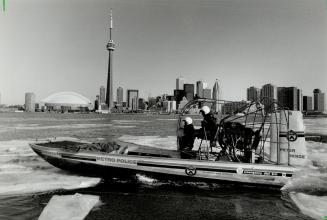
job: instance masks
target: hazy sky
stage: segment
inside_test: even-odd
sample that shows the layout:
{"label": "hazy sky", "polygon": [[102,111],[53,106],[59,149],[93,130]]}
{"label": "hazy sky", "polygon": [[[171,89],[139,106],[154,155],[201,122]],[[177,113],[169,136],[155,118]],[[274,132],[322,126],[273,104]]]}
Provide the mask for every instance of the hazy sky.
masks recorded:
{"label": "hazy sky", "polygon": [[313,88],[320,88],[327,94],[327,8],[325,0],[6,0],[7,4],[6,12],[0,10],[0,90],[2,103],[13,104],[24,104],[24,93],[28,91],[35,92],[37,102],[54,92],[65,91],[75,91],[93,100],[99,92],[99,87],[106,84],[107,76],[108,54],[106,44],[108,40],[109,10],[113,9],[114,24],[113,37],[116,44],[114,55],[114,100],[117,87],[122,86],[126,97],[126,89],[139,89],[141,97],[155,96],[165,93],[172,94],[175,87],[175,80],[180,74],[190,83],[194,83],[198,80],[205,80],[211,88],[217,77],[222,83],[223,98],[237,100],[246,99],[246,88],[253,85],[259,87],[266,83],[272,83],[278,86],[297,86],[302,89],[304,95],[312,95]]}

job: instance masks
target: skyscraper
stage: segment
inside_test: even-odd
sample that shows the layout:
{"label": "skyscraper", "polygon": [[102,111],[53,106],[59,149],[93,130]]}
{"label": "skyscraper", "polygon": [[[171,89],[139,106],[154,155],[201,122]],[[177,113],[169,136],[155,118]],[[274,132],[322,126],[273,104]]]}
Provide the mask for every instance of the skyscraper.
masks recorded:
{"label": "skyscraper", "polygon": [[303,96],[303,110],[304,112],[308,112],[313,110],[312,105],[312,97],[310,96]]}
{"label": "skyscraper", "polygon": [[247,101],[256,101],[260,99],[260,89],[253,86],[248,88],[247,89]]}
{"label": "skyscraper", "polygon": [[185,96],[188,101],[190,101],[194,99],[194,84],[184,84],[184,88]]}
{"label": "skyscraper", "polygon": [[105,92],[105,87],[103,86],[101,86],[100,89],[99,104],[104,104],[105,102],[106,93]]}
{"label": "skyscraper", "polygon": [[118,87],[117,90],[117,104],[121,106],[122,106],[123,100],[123,88],[122,87]]}
{"label": "skyscraper", "polygon": [[127,106],[129,110],[133,110],[134,111],[138,110],[138,90],[129,90],[131,89],[127,90]]}
{"label": "skyscraper", "polygon": [[182,77],[180,77],[176,79],[176,90],[183,90],[185,79]]}
{"label": "skyscraper", "polygon": [[[219,81],[220,80],[216,79],[215,83],[214,83],[212,95],[212,99],[217,100],[221,100],[222,98],[221,86]],[[221,106],[217,103],[215,103],[213,108],[215,111],[216,112],[221,112]]]}
{"label": "skyscraper", "polygon": [[35,94],[31,92],[27,92],[26,94],[25,92],[25,111],[28,112],[35,112]]}
{"label": "skyscraper", "polygon": [[325,108],[325,95],[326,94],[322,93],[320,89],[314,89],[313,93],[314,95],[314,111],[320,112],[324,112]]}
{"label": "skyscraper", "polygon": [[207,83],[205,83],[202,81],[197,81],[196,84],[196,93],[198,97],[198,98],[202,98],[204,97],[203,90],[207,87]]}
{"label": "skyscraper", "polygon": [[297,89],[297,103],[298,109],[296,109],[302,112],[303,110],[303,96],[302,91],[301,89]]}
{"label": "skyscraper", "polygon": [[299,95],[300,95],[297,88],[295,87],[278,87],[277,90],[278,103],[279,103],[283,106],[291,110],[299,110],[299,103],[300,105],[299,99]]}
{"label": "skyscraper", "polygon": [[262,88],[260,94],[261,99],[263,99],[262,102],[265,108],[265,111],[268,113],[272,112],[275,107],[272,104],[274,100],[277,100],[277,90],[276,86],[275,86],[271,84],[265,84]]}
{"label": "skyscraper", "polygon": [[109,37],[109,41],[107,45],[107,50],[109,51],[108,66],[108,75],[107,84],[106,101],[107,106],[108,104],[109,109],[113,107],[113,76],[112,78],[113,72],[113,53],[115,46],[115,45],[112,39],[113,20],[112,17],[112,10],[110,10],[110,20]]}
{"label": "skyscraper", "polygon": [[210,99],[211,99],[211,89],[206,88],[204,89],[203,90],[203,98]]}

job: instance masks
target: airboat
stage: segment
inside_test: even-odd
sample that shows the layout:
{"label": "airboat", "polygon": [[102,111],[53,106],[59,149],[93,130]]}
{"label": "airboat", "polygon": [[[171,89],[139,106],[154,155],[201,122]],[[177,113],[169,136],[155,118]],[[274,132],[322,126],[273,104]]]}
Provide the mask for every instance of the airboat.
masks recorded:
{"label": "airboat", "polygon": [[[285,109],[274,100],[265,99],[251,102],[231,102],[222,100],[202,99],[195,99],[186,104],[181,110],[178,117],[176,130],[177,144],[176,150],[159,149],[118,141],[106,143],[91,143],[86,141],[66,140],[61,139],[37,141],[29,144],[31,148],[41,157],[49,163],[58,168],[83,175],[94,176],[105,178],[124,177],[140,174],[159,179],[210,182],[232,182],[236,183],[275,186],[280,187],[289,181],[297,170],[306,163],[307,156],[304,133],[304,127],[302,113]],[[201,117],[198,113],[202,106],[208,106],[217,119],[215,134],[208,138],[196,138],[192,149],[186,152],[182,150],[181,141],[184,135],[183,130],[184,125],[183,120],[186,116],[193,117],[195,128],[201,128]],[[187,159],[180,156],[184,154],[188,155]]]}

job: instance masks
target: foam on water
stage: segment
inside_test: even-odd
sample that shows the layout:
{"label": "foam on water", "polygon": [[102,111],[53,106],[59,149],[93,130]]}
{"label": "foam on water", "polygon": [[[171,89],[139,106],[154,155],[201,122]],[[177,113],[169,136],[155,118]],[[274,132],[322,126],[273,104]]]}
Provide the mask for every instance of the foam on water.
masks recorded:
{"label": "foam on water", "polygon": [[321,219],[325,216],[327,216],[327,153],[327,144],[314,142],[309,141],[311,142],[307,142],[308,157],[308,161],[307,165],[300,170],[295,173],[293,177],[281,190],[289,192],[293,201],[301,211],[304,214],[317,219]]}
{"label": "foam on water", "polygon": [[313,218],[321,220],[321,219],[325,219],[325,216],[327,216],[327,196],[319,196],[309,195],[302,193],[291,193],[291,197],[295,204],[296,204],[303,214],[307,215]]}
{"label": "foam on water", "polygon": [[73,195],[66,195],[62,196],[54,195],[49,202],[42,212],[38,219],[41,220],[80,220],[84,219],[94,206],[100,203],[99,196],[91,195],[85,195],[77,193]]}
{"label": "foam on water", "polygon": [[33,140],[14,140],[10,141],[0,141],[0,195],[8,195],[26,193],[44,192],[45,191],[63,189],[69,189],[84,188],[94,186],[100,182],[101,178],[95,178],[76,176],[53,167],[53,166],[46,162],[33,152],[31,148],[27,144]]}

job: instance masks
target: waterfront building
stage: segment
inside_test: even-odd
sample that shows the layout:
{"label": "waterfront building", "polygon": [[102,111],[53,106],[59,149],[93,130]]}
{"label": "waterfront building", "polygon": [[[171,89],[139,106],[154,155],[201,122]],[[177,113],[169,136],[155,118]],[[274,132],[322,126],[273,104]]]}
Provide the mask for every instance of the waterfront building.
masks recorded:
{"label": "waterfront building", "polygon": [[248,88],[247,89],[247,101],[256,101],[260,100],[260,89],[256,87],[252,86]]}
{"label": "waterfront building", "polygon": [[[67,91],[69,92],[61,92],[55,93],[49,96],[42,100],[42,101],[49,110],[58,111],[87,111],[90,109],[91,105],[91,101],[87,98],[77,93]],[[99,98],[97,95],[97,99],[99,102]],[[99,109],[100,111],[100,106],[103,107],[99,104]]]}
{"label": "waterfront building", "polygon": [[222,114],[231,114],[235,112],[237,110],[241,108],[247,104],[247,102],[245,101],[239,101],[237,102],[229,102],[222,105]]}
{"label": "waterfront building", "polygon": [[25,111],[28,112],[35,112],[35,94],[31,92],[27,92],[26,94],[25,92]]}
{"label": "waterfront building", "polygon": [[133,110],[134,111],[138,110],[138,106],[139,92],[138,90],[129,89],[128,91],[127,89],[127,107],[129,110]]}
{"label": "waterfront building", "polygon": [[196,84],[196,93],[198,98],[204,98],[204,92],[203,90],[207,87],[207,83],[206,83],[202,81],[197,81]]}
{"label": "waterfront building", "polygon": [[277,90],[277,95],[278,103],[290,110],[299,110],[300,108],[299,103],[300,105],[299,98],[300,93],[296,87],[278,87]]}
{"label": "waterfront building", "polygon": [[100,94],[99,98],[99,102],[100,104],[104,104],[106,99],[105,87],[103,86],[101,86],[100,89],[100,93],[98,94]]}
{"label": "waterfront building", "polygon": [[144,99],[143,98],[139,98],[138,101],[138,109],[142,110],[146,110],[146,104]]}
{"label": "waterfront building", "polygon": [[206,88],[204,89],[203,90],[203,98],[210,99],[211,99],[211,89]]}
{"label": "waterfront building", "polygon": [[274,108],[275,110],[275,107],[272,103],[277,100],[277,90],[276,86],[275,86],[271,84],[265,84],[262,88],[260,92],[260,98],[262,99],[262,103],[265,107],[265,112],[270,113],[271,113]]}
{"label": "waterfront building", "polygon": [[107,50],[109,51],[108,64],[108,77],[107,82],[106,101],[107,106],[108,104],[109,109],[113,107],[113,54],[115,47],[115,45],[112,39],[113,20],[112,17],[112,10],[110,10],[110,18],[109,37],[109,41],[107,45]]}
{"label": "waterfront building", "polygon": [[302,91],[303,90],[299,89],[297,91],[297,100],[298,110],[302,112],[303,110],[303,96]]}
{"label": "waterfront building", "polygon": [[148,97],[148,107],[151,108],[155,108],[156,106],[156,102],[157,104],[156,99],[155,97]]}
{"label": "waterfront building", "polygon": [[186,80],[182,77],[180,77],[176,79],[176,90],[183,90],[185,81]]}
{"label": "waterfront building", "polygon": [[182,102],[181,100],[178,106],[178,109],[181,110],[188,102],[187,98],[185,97],[183,97]]}
{"label": "waterfront building", "polygon": [[185,91],[183,90],[179,90],[175,89],[174,91],[174,95],[175,99],[179,104],[180,100],[181,102],[182,100],[185,95]]}
{"label": "waterfront building", "polygon": [[100,101],[100,96],[98,95],[97,94],[96,99],[94,103],[94,108],[95,112],[97,110],[99,110],[99,105],[100,103],[99,99]]}
{"label": "waterfront building", "polygon": [[194,99],[194,84],[184,84],[184,88],[185,96],[188,101],[190,101]]}
{"label": "waterfront building", "polygon": [[320,91],[322,90],[318,89],[314,89],[313,93],[314,97],[314,111],[319,112],[321,113],[325,111],[325,94]]}
{"label": "waterfront building", "polygon": [[[219,81],[220,80],[216,79],[215,83],[214,83],[212,95],[212,99],[217,100],[221,100],[222,98],[221,86]],[[214,104],[213,108],[215,112],[221,112],[221,106],[218,102]]]}
{"label": "waterfront building", "polygon": [[163,101],[163,106],[162,110],[167,113],[170,113],[176,111],[176,101],[171,101],[165,100],[167,101]]}
{"label": "waterfront building", "polygon": [[312,100],[313,100],[311,96],[303,96],[303,110],[304,112],[308,112],[313,111]]}
{"label": "waterfront building", "polygon": [[123,100],[123,88],[122,87],[118,87],[117,90],[117,105],[122,106]]}

